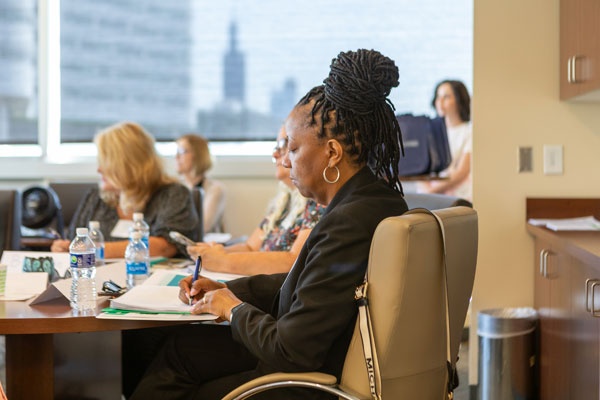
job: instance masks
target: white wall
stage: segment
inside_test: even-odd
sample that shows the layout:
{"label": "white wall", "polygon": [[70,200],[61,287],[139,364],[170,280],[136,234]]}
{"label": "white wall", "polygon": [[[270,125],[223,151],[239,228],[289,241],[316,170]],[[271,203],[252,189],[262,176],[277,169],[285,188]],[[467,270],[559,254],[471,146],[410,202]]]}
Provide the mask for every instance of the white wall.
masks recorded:
{"label": "white wall", "polygon": [[[525,202],[527,197],[600,197],[600,183],[595,174],[600,168],[600,104],[577,104],[559,101],[559,0],[509,0],[497,1],[475,0],[474,13],[473,156],[474,207],[478,210],[480,223],[478,268],[472,302],[473,308],[471,326],[476,326],[477,310],[491,308],[533,305],[534,254],[533,241],[525,231]],[[556,176],[543,175],[543,144],[562,144],[564,148],[564,174]],[[518,146],[533,146],[534,172],[521,174],[517,173],[517,150]],[[470,336],[469,384],[477,384],[477,340],[476,329],[471,329]]]}

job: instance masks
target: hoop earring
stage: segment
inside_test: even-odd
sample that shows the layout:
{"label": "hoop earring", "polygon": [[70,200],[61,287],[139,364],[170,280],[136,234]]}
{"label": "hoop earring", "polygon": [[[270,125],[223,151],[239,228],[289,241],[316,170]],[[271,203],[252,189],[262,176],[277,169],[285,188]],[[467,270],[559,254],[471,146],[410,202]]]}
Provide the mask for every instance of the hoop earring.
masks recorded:
{"label": "hoop earring", "polygon": [[[340,172],[337,166],[331,167],[327,166],[323,171],[323,178],[325,181],[326,182],[330,184],[333,184],[338,182],[340,177]],[[329,180],[326,175],[326,172],[328,168],[335,168],[337,175],[335,179],[333,180]]]}

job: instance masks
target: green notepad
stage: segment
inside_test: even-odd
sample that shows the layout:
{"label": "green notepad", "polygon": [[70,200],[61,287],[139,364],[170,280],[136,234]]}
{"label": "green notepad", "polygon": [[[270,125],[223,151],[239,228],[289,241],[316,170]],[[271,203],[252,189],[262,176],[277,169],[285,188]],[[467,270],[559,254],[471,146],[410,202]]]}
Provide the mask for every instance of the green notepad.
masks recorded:
{"label": "green notepad", "polygon": [[124,315],[133,313],[136,314],[150,314],[154,315],[161,314],[169,314],[186,315],[190,315],[190,312],[170,311],[154,311],[132,310],[112,308],[111,307],[102,309],[102,312],[109,314],[118,315]]}

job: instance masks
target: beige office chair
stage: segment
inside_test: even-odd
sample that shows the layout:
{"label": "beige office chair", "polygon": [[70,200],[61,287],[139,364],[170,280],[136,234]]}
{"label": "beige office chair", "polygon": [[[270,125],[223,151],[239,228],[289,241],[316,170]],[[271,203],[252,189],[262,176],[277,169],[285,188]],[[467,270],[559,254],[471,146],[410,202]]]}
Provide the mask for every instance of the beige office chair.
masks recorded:
{"label": "beige office chair", "polygon": [[[380,389],[384,400],[406,399],[439,400],[446,398],[448,373],[447,366],[446,316],[443,274],[443,255],[441,234],[433,216],[425,213],[414,213],[385,219],[379,224],[372,241],[368,270],[368,293],[370,313],[382,384]],[[472,290],[476,266],[478,235],[477,212],[471,208],[458,206],[435,211],[445,225],[449,301],[450,357],[455,361],[459,350],[461,334]],[[341,380],[338,385],[334,376],[316,372],[298,373],[275,373],[258,378],[237,388],[225,396],[224,400],[240,400],[272,388],[288,386],[303,386],[325,391],[348,400],[371,399],[358,323],[346,357]]]}
{"label": "beige office chair", "polygon": [[458,197],[449,195],[434,193],[405,193],[404,197],[409,209],[420,208],[425,208],[429,210],[436,210],[449,207],[460,206],[472,207],[472,203],[465,199]]}

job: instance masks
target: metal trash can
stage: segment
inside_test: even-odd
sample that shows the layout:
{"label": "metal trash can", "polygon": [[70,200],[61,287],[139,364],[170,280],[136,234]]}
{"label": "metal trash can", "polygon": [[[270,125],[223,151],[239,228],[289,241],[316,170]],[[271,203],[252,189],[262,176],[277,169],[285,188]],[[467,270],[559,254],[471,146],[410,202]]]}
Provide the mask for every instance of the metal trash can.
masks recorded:
{"label": "metal trash can", "polygon": [[531,308],[506,308],[500,309],[481,310],[478,314],[478,331],[479,344],[478,371],[479,377],[478,400],[534,400],[537,396],[537,334],[538,316],[536,311]]}

